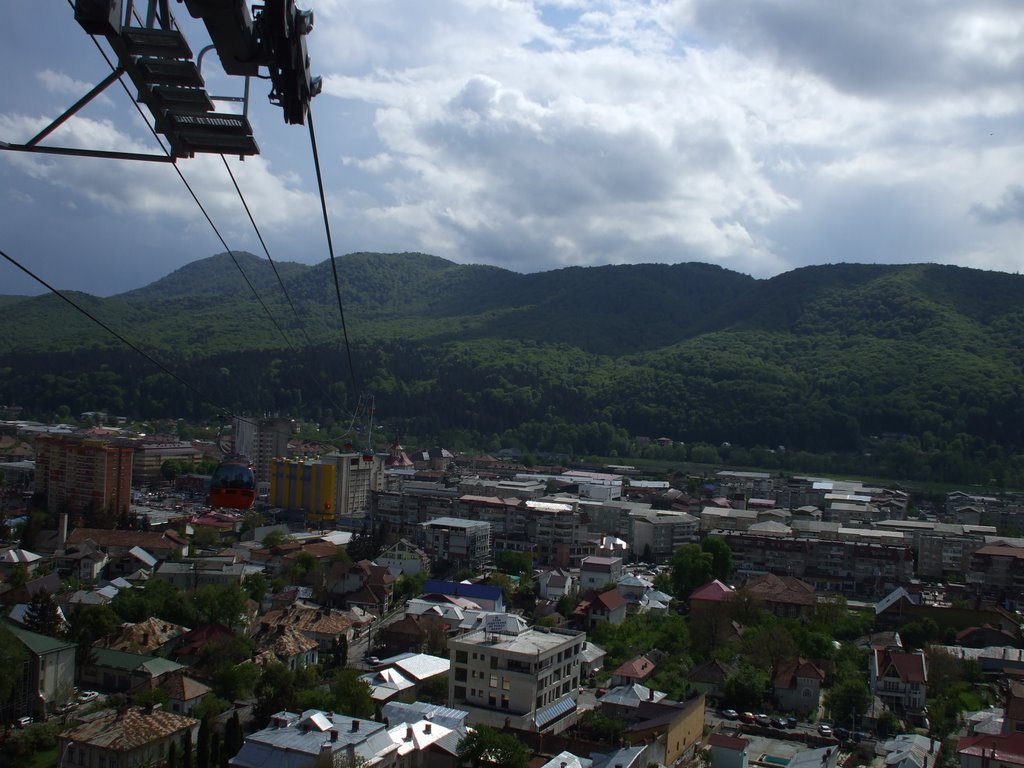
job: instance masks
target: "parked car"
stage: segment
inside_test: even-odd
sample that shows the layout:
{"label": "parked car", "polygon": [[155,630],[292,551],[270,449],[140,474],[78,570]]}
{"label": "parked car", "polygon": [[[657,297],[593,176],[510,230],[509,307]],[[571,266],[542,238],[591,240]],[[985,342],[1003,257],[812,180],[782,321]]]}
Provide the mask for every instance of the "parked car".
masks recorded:
{"label": "parked car", "polygon": [[832,737],[833,735],[832,727],[828,724],[823,723],[818,725],[818,731],[821,736],[828,737]]}
{"label": "parked car", "polygon": [[80,693],[78,697],[79,703],[88,703],[94,701],[99,697],[99,693],[95,691],[87,690]]}
{"label": "parked car", "polygon": [[771,719],[771,726],[778,728],[783,728],[787,727],[787,719],[781,716],[776,716]]}
{"label": "parked car", "polygon": [[34,722],[34,718],[31,716],[24,716],[17,719],[16,724],[19,729],[23,729]]}
{"label": "parked car", "polygon": [[732,709],[726,709],[721,711],[721,716],[728,720],[736,720],[739,718],[739,714],[736,710]]}
{"label": "parked car", "polygon": [[755,721],[757,725],[764,727],[771,726],[771,719],[768,715],[763,713],[760,713],[755,716]]}
{"label": "parked car", "polygon": [[842,727],[838,727],[832,730],[835,737],[841,740],[845,740],[849,739],[850,735],[850,731],[846,728]]}
{"label": "parked car", "polygon": [[797,727],[798,723],[798,719],[794,716],[788,716],[786,719],[786,727],[791,729]]}
{"label": "parked car", "polygon": [[752,724],[755,722],[755,716],[752,712],[746,711],[740,714],[739,718],[743,723]]}
{"label": "parked car", "polygon": [[860,731],[856,731],[852,733],[851,738],[854,741],[859,742],[865,740],[868,736],[867,732]]}

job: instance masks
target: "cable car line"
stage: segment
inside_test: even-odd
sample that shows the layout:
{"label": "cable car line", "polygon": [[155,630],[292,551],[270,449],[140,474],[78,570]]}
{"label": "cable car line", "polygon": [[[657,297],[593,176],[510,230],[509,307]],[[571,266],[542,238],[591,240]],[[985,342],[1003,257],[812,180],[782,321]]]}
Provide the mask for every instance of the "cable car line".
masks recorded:
{"label": "cable car line", "polygon": [[179,375],[101,320],[61,291],[53,286],[0,248],[0,256],[51,292],[141,356],[202,400],[214,406],[223,413],[245,421],[251,421],[245,417],[235,415],[208,396],[201,390]]}
{"label": "cable car line", "polygon": [[352,385],[354,394],[359,391],[356,383],[356,379],[342,301],[340,285],[329,220],[315,133],[312,114],[311,105],[307,107],[308,126],[321,206],[322,210],[335,289],[340,316]]}
{"label": "cable car line", "polygon": [[[267,258],[272,268],[279,285],[291,309],[299,329],[309,348],[314,346],[308,335],[297,310],[285,285],[275,262],[271,256],[270,252],[241,189],[224,155],[221,158]],[[321,392],[338,410],[339,414],[343,413],[347,410],[342,404],[338,402],[330,392],[322,386],[318,379],[307,370],[308,377]],[[292,350],[298,357],[298,352],[292,346]]]}

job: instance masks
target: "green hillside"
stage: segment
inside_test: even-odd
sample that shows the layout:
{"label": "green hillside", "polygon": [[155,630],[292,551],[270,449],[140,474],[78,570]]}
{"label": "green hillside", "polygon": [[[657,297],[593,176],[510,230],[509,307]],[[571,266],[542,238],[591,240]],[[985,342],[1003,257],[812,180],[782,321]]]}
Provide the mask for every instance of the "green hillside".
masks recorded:
{"label": "green hillside", "polygon": [[187,391],[55,297],[0,297],[0,396],[35,412],[105,410],[141,417],[207,418],[219,408],[254,413],[278,411],[331,424],[355,404],[351,383],[375,395],[379,417],[396,431],[484,445],[518,443],[527,448],[580,454],[630,450],[633,435],[666,436],[692,444],[775,447],[841,461],[888,462],[893,472],[956,481],[1024,478],[1024,277],[928,264],[894,266],[844,264],[808,267],[762,281],[707,264],[605,266],[523,275],[492,267],[459,265],[427,254],[350,254],[337,260],[354,370],[348,369],[330,263],[276,265],[296,311],[287,302],[267,261],[241,252],[236,257],[275,321],[271,322],[226,253],[195,262],[144,288],[106,299],[75,295],[91,313],[151,353],[203,394]]}

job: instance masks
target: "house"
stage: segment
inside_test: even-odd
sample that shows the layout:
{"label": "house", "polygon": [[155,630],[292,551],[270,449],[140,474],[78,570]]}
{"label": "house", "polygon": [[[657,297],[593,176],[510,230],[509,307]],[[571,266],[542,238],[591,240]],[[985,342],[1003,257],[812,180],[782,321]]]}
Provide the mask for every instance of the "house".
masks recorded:
{"label": "house", "polygon": [[294,628],[284,624],[261,627],[253,636],[256,653],[269,652],[291,671],[318,664],[318,642]]}
{"label": "house", "polygon": [[965,736],[960,738],[957,745],[957,752],[960,759],[960,768],[1019,768],[1024,765],[1024,734],[1015,733],[995,735]]}
{"label": "house", "polygon": [[127,707],[115,709],[106,709],[87,716],[77,725],[59,734],[57,752],[60,757],[59,768],[77,768],[81,766],[108,766],[112,768],[154,768],[165,765],[172,742],[179,756],[184,753],[187,732],[191,732],[194,744],[198,731],[199,721],[193,718],[175,714],[156,708]]}
{"label": "house", "polygon": [[628,603],[616,589],[611,589],[599,594],[593,591],[588,592],[575,610],[574,616],[585,629],[593,629],[602,623],[617,625],[622,623],[626,617]]}
{"label": "house", "polygon": [[691,615],[697,615],[705,611],[712,610],[733,599],[736,591],[731,587],[716,579],[695,589],[689,597],[689,602]]}
{"label": "house", "polygon": [[776,704],[779,710],[802,713],[815,711],[818,707],[821,689],[826,674],[814,663],[801,657],[796,659],[780,663],[776,669],[773,678],[773,686]]}
{"label": "house", "polygon": [[582,558],[580,566],[580,589],[585,592],[589,590],[602,590],[607,584],[615,584],[622,575],[623,571],[622,557],[603,557],[591,556]]}
{"label": "house", "polygon": [[130,551],[139,546],[159,561],[183,556],[189,543],[171,529],[159,532],[127,530],[112,530],[88,528],[74,528],[67,538],[67,548],[79,546],[87,540],[91,540],[99,549],[107,554],[111,561],[110,566],[112,574],[122,575],[133,572],[138,566]]}
{"label": "house", "polygon": [[323,765],[339,765],[380,764],[396,750],[385,724],[316,710],[306,710],[300,714],[286,711],[274,714],[268,727],[247,736],[239,753],[228,761],[230,768],[263,768],[267,766],[287,766],[291,768],[312,768]]}
{"label": "house", "polygon": [[939,763],[941,742],[919,734],[900,734],[882,744],[882,749],[885,754],[885,764],[887,768],[935,768]]}
{"label": "house", "polygon": [[205,698],[212,693],[212,689],[203,683],[196,680],[181,671],[166,674],[159,682],[158,687],[167,693],[169,701],[168,708],[172,713],[187,715]]}
{"label": "house", "polygon": [[606,651],[590,641],[585,642],[580,655],[580,673],[581,679],[589,679],[603,668],[604,662],[607,655]]}
{"label": "house", "polygon": [[71,545],[66,549],[55,554],[53,559],[56,570],[60,573],[69,575],[75,578],[90,582],[97,580],[109,561],[108,555],[100,549],[98,545],[91,540],[85,540],[76,545]]}
{"label": "house", "polygon": [[164,652],[189,630],[187,628],[153,617],[134,624],[125,623],[113,633],[97,642],[98,647],[144,655],[155,655],[159,652]]}
{"label": "house", "polygon": [[725,681],[736,672],[736,668],[731,665],[716,659],[711,659],[692,668],[688,675],[688,681],[693,688],[704,693],[720,698],[724,696]]}
{"label": "house", "polygon": [[616,716],[626,724],[623,736],[625,743],[656,746],[661,754],[655,762],[665,765],[676,765],[693,755],[702,738],[705,721],[705,696],[701,694],[681,702],[664,698],[659,701],[642,701],[635,707],[625,711],[619,711]]}
{"label": "house", "polygon": [[8,622],[6,626],[28,653],[23,662],[22,684],[13,691],[9,701],[0,703],[0,714],[9,722],[20,716],[29,715],[41,721],[72,697],[76,671],[76,645],[71,643],[34,632]]}
{"label": "house", "polygon": [[153,688],[157,679],[166,674],[182,670],[184,665],[164,658],[94,647],[82,668],[80,682],[85,686],[108,692],[127,692],[141,685]]}
{"label": "house", "polygon": [[375,563],[388,569],[389,573],[396,578],[400,575],[413,575],[423,572],[429,573],[431,564],[429,556],[420,548],[407,539],[402,538],[397,542],[389,547],[374,559]]}
{"label": "house", "polygon": [[423,596],[428,599],[433,595],[442,595],[463,598],[473,602],[481,609],[494,612],[505,612],[502,589],[492,585],[447,581],[436,579],[430,579],[425,582],[423,589]]}
{"label": "house", "polygon": [[[406,614],[405,616],[392,622],[381,630],[379,636],[379,642],[390,652],[397,652],[418,651],[424,648],[429,637],[428,622],[417,615]],[[442,632],[447,636],[448,629],[447,625],[442,625]]]}
{"label": "house", "polygon": [[10,575],[16,568],[20,567],[24,569],[24,573],[28,575],[34,574],[43,559],[41,555],[35,553],[28,550],[13,547],[0,550],[0,575]]}
{"label": "house", "polygon": [[747,768],[749,740],[719,732],[713,732],[708,738],[708,743],[711,753],[711,768]]}
{"label": "house", "polygon": [[611,685],[619,686],[645,683],[655,672],[657,666],[647,656],[641,655],[622,663],[611,675]]}
{"label": "house", "polygon": [[573,592],[574,581],[568,570],[556,568],[542,572],[536,579],[540,598],[548,600],[556,601]]}
{"label": "house", "polygon": [[1009,679],[1005,695],[1004,718],[1004,733],[1024,733],[1024,683]]}
{"label": "house", "polygon": [[170,654],[172,659],[184,665],[193,665],[202,659],[204,654],[216,649],[221,644],[235,640],[236,634],[221,624],[211,623],[186,632],[179,638],[177,644]]}
{"label": "house", "polygon": [[899,712],[914,713],[922,711],[925,705],[927,689],[927,671],[926,660],[923,652],[906,652],[901,650],[876,648],[872,650],[869,659],[870,691],[892,709]]}
{"label": "house", "polygon": [[644,702],[658,702],[666,698],[667,694],[639,684],[635,683],[627,685],[619,685],[611,689],[597,699],[602,709],[608,709],[613,714],[623,714],[627,710],[634,709]]}
{"label": "house", "polygon": [[338,637],[344,635],[349,643],[353,638],[353,620],[343,612],[326,608],[312,607],[295,604],[286,609],[275,611],[270,611],[260,618],[261,628],[291,627],[317,642],[321,652],[330,652]]}
{"label": "house", "polygon": [[751,596],[763,603],[769,611],[782,618],[796,618],[809,616],[814,610],[816,603],[816,594],[813,586],[793,576],[779,575],[769,573],[747,579],[743,587]]}

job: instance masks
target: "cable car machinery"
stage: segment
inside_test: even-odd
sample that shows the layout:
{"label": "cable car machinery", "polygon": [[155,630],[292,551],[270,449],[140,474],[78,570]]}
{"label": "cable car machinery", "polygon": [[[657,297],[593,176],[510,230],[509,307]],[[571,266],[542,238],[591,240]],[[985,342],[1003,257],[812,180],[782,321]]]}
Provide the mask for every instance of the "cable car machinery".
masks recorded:
{"label": "cable car machinery", "polygon": [[[313,29],[313,12],[296,9],[294,0],[266,0],[251,13],[246,0],[182,0],[192,17],[203,20],[212,41],[194,61],[192,50],[172,14],[167,0],[147,0],[143,18],[134,0],[74,0],[75,19],[90,36],[105,38],[118,59],[110,74],[31,139],[21,145],[0,141],[1,150],[162,162],[171,162],[203,153],[249,156],[260,153],[248,117],[249,81],[251,77],[269,77],[272,86],[268,100],[282,107],[287,124],[304,124],[311,99],[321,91],[322,78],[311,76],[305,37]],[[137,90],[137,101],[148,109],[153,119],[152,131],[168,140],[169,152],[150,154],[51,146],[40,143],[124,74],[128,76]],[[245,77],[243,96],[210,96],[200,70],[204,54],[216,48],[226,74]],[[215,111],[214,101],[242,103],[242,114]],[[266,68],[268,76],[259,75],[260,68]]]}

